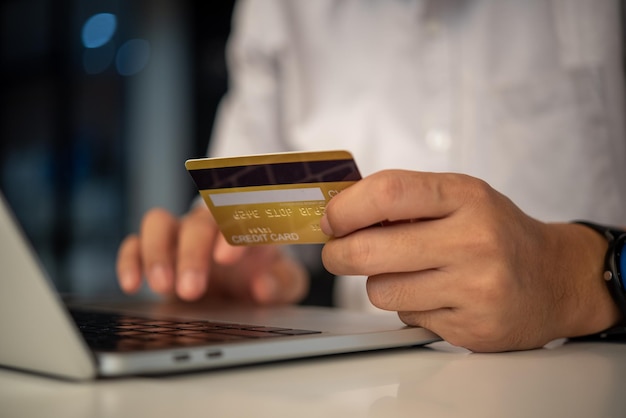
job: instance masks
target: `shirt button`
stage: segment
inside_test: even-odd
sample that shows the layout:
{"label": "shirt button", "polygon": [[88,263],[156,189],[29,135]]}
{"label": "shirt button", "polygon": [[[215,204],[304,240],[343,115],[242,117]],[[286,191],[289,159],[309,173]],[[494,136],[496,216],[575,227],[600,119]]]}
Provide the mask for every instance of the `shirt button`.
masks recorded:
{"label": "shirt button", "polygon": [[425,141],[429,148],[435,151],[441,152],[445,152],[449,150],[451,146],[451,138],[448,132],[444,130],[438,129],[431,129],[426,132]]}

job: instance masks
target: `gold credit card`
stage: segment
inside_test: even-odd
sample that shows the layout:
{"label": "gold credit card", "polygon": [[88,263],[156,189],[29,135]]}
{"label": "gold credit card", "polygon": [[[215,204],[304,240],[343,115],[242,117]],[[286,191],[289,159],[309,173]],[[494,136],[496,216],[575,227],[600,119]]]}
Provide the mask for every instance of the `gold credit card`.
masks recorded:
{"label": "gold credit card", "polygon": [[231,245],[296,244],[323,243],[330,239],[320,229],[320,220],[324,213],[326,205],[331,198],[361,178],[359,171],[351,154],[346,151],[322,151],[318,152],[295,152],[220,158],[189,159],[184,165],[192,177],[202,197],[212,213],[221,231]]}

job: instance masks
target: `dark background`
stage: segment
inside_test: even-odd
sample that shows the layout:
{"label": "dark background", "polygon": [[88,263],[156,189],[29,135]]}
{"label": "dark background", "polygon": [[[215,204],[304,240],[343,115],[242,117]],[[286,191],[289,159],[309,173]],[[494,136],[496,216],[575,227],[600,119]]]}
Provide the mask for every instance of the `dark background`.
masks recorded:
{"label": "dark background", "polygon": [[[59,291],[87,294],[116,293],[114,266],[116,251],[122,237],[138,227],[141,216],[149,207],[162,206],[176,213],[183,213],[196,193],[184,167],[184,159],[204,155],[210,136],[216,107],[227,87],[224,47],[229,32],[233,1],[170,0],[2,0],[0,31],[1,134],[0,153],[0,188],[12,206]],[[104,45],[89,48],[84,42],[83,31],[89,19],[101,13],[113,14],[116,24],[112,36]],[[134,51],[135,67],[123,67],[123,53],[127,42],[134,40],[149,48],[142,53]]]}

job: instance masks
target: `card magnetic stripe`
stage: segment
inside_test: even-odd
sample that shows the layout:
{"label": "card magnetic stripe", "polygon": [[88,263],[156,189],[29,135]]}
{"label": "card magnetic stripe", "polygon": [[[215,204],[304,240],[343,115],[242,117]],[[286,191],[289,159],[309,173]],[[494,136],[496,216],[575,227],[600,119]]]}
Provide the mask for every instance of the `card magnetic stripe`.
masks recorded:
{"label": "card magnetic stripe", "polygon": [[241,166],[198,169],[189,171],[199,190],[205,190],[238,187],[247,187],[269,185],[316,183],[325,182],[356,181],[361,178],[360,174],[353,159],[344,160],[311,161],[301,162],[290,162]]}

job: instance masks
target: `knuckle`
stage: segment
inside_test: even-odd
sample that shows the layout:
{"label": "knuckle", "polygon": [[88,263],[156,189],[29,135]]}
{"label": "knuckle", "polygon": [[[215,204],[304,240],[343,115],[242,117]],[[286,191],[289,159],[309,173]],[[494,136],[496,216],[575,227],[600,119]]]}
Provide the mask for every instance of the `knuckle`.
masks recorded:
{"label": "knuckle", "polygon": [[351,239],[347,239],[347,244],[345,248],[346,252],[344,256],[348,262],[352,265],[362,265],[367,264],[370,258],[371,254],[371,249],[368,240],[361,239],[358,237],[351,237]]}
{"label": "knuckle", "polygon": [[372,186],[372,193],[377,196],[380,196],[381,199],[377,200],[392,205],[402,199],[406,195],[407,189],[405,178],[402,176],[394,175],[397,173],[392,170],[385,170],[380,172]]}
{"label": "knuckle", "polygon": [[472,200],[479,202],[490,200],[494,194],[493,188],[485,181],[481,179],[465,175],[462,175],[460,180],[464,182],[461,186],[469,198]]}
{"label": "knuckle", "polygon": [[322,251],[322,259],[324,264],[328,271],[334,274],[348,274],[352,275],[367,274],[372,254],[371,242],[356,235],[353,235],[327,242]]}
{"label": "knuckle", "polygon": [[[463,199],[467,208],[476,212],[480,215],[482,214],[483,219],[487,219],[495,214],[496,208],[501,211],[502,203],[502,195],[495,190],[484,180],[464,175],[460,175],[456,189],[463,195]],[[490,223],[494,223],[493,218]]]}
{"label": "knuckle", "polygon": [[351,236],[343,240],[345,245],[341,245],[342,251],[341,259],[345,269],[353,274],[367,274],[368,267],[372,256],[372,252],[371,241],[363,239],[359,236]]}

